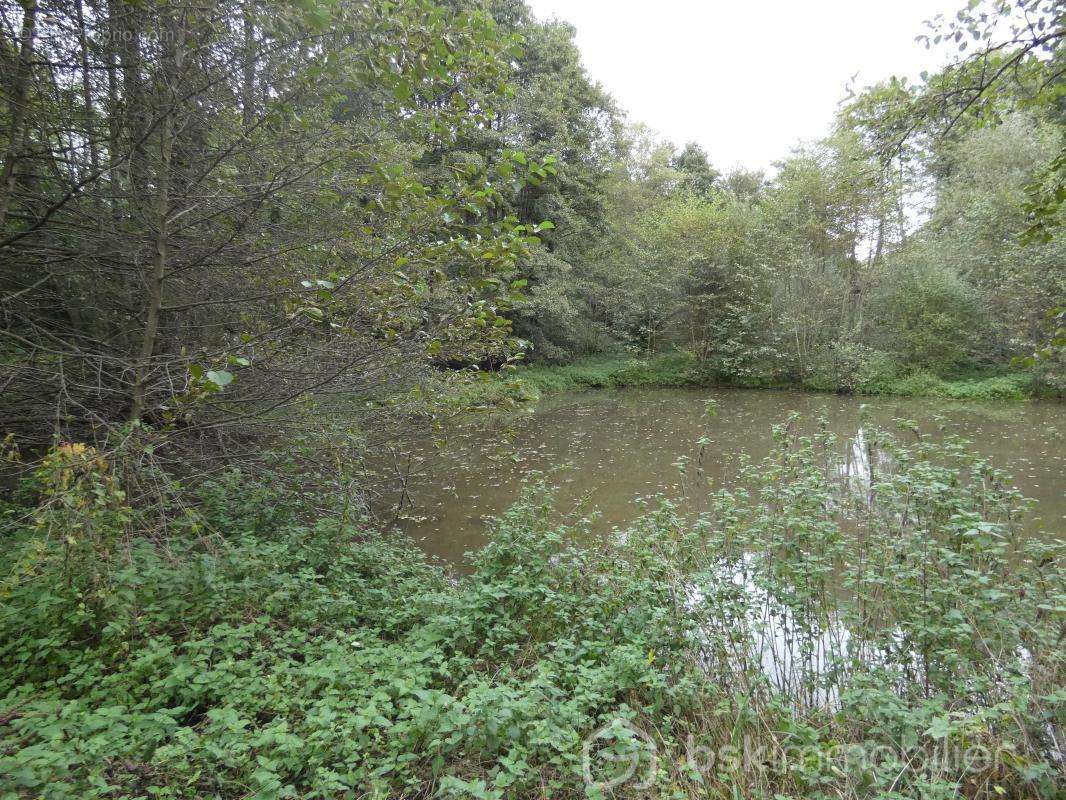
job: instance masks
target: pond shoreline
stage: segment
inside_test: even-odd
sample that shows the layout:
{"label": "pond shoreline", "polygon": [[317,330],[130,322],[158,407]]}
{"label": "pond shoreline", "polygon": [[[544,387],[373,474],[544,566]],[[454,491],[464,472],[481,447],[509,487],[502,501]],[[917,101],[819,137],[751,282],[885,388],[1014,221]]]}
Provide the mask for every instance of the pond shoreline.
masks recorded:
{"label": "pond shoreline", "polygon": [[622,356],[589,357],[564,365],[536,365],[520,366],[509,371],[487,375],[485,381],[472,384],[462,390],[462,400],[473,405],[500,405],[535,402],[542,397],[567,391],[610,388],[684,388],[763,389],[862,397],[895,397],[1020,402],[1036,399],[1062,400],[1062,394],[1039,384],[1035,376],[1024,372],[988,371],[947,379],[925,372],[879,378],[847,390],[824,383],[815,378],[801,380],[763,375],[743,380],[725,379],[704,367],[688,354],[664,354],[645,358]]}

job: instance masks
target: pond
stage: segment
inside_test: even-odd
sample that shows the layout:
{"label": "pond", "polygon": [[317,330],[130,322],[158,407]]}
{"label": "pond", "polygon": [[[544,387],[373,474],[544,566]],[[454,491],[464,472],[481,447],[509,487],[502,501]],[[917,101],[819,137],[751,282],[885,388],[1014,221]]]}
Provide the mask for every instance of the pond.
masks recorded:
{"label": "pond", "polygon": [[[1011,474],[1020,491],[1038,502],[1025,526],[1036,536],[1060,536],[1066,529],[1066,405],[1052,401],[1021,404],[964,403],[933,399],[857,398],[775,391],[626,389],[589,391],[550,397],[522,413],[469,418],[446,432],[443,440],[415,447],[400,525],[432,556],[451,566],[461,567],[464,553],[483,545],[488,535],[486,521],[511,506],[531,479],[542,476],[554,487],[561,510],[598,512],[596,527],[605,531],[626,525],[641,513],[641,500],[661,495],[674,499],[684,511],[701,511],[711,488],[729,487],[736,477],[742,452],[757,460],[769,452],[772,426],[799,412],[799,430],[813,431],[824,412],[844,451],[859,456],[863,424],[898,430],[898,420],[912,421],[923,435],[958,434],[972,441],[977,451]],[[706,414],[708,400],[715,400],[717,416]],[[698,457],[704,441],[698,470],[691,468]]]}

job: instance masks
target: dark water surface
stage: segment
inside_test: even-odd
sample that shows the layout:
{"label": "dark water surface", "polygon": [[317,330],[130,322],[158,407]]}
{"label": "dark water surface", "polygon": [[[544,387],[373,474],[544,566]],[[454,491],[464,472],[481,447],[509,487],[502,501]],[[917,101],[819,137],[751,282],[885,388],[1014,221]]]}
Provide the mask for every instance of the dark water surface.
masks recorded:
{"label": "dark water surface", "polygon": [[[498,515],[516,501],[524,485],[541,473],[557,490],[558,506],[566,511],[600,512],[596,527],[605,531],[627,524],[642,512],[638,499],[663,494],[676,500],[683,510],[700,511],[706,502],[708,478],[712,487],[728,487],[735,480],[740,452],[760,460],[771,447],[771,425],[785,421],[792,410],[802,414],[798,430],[814,431],[819,413],[825,413],[845,455],[863,451],[854,445],[862,435],[861,415],[871,424],[895,431],[894,419],[914,420],[922,432],[935,435],[941,430],[966,437],[997,467],[1009,471],[1022,493],[1039,501],[1026,526],[1035,535],[1058,536],[1066,532],[1066,405],[1056,402],[1008,403],[965,403],[931,399],[855,398],[773,391],[628,389],[591,391],[550,397],[525,414],[468,419],[447,432],[443,445],[428,442],[415,453],[409,485],[410,503],[400,523],[430,554],[452,565],[462,564],[463,554],[484,544],[487,537],[486,518]],[[703,439],[702,476],[690,467],[683,477],[680,465],[697,459]],[[715,418],[705,414],[708,398],[718,404]]]}

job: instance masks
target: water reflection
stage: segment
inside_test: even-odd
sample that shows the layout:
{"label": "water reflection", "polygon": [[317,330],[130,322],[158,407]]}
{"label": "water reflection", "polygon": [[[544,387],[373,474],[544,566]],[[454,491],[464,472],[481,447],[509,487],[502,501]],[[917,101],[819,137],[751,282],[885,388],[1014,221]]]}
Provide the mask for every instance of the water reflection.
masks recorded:
{"label": "water reflection", "polygon": [[854,437],[846,441],[846,457],[841,464],[840,470],[842,477],[846,478],[852,489],[857,492],[868,489],[871,484],[871,470],[870,455],[864,429],[859,427]]}
{"label": "water reflection", "polygon": [[[1027,525],[1031,532],[1057,532],[1066,528],[1066,499],[1064,495],[1066,408],[1061,403],[973,404],[917,399],[863,399],[769,391],[622,390],[579,393],[547,399],[530,412],[472,419],[448,431],[442,449],[429,438],[412,452],[412,474],[406,488],[410,503],[400,523],[429,553],[453,565],[461,564],[464,553],[485,543],[486,521],[512,504],[531,475],[545,475],[557,488],[558,505],[567,512],[599,512],[597,525],[604,533],[627,525],[641,513],[640,499],[663,494],[694,515],[705,509],[709,488],[732,485],[743,458],[761,459],[771,448],[771,427],[795,411],[800,415],[795,423],[800,433],[814,433],[819,413],[824,413],[842,448],[841,477],[857,491],[868,490],[872,475],[887,468],[886,456],[868,441],[869,426],[894,429],[898,420],[918,420],[905,425],[908,437],[955,433],[973,440],[977,449],[997,466],[1012,473],[1021,491],[1039,502]],[[706,401],[712,397],[718,405],[717,416],[707,415]],[[399,499],[386,495],[380,503],[387,509]]]}
{"label": "water reflection", "polygon": [[[755,664],[776,694],[790,697],[796,706],[809,708],[835,706],[839,699],[839,685],[835,679],[846,659],[851,637],[850,631],[835,619],[819,623],[800,620],[792,609],[772,595],[756,578],[757,566],[752,555],[746,554],[735,564],[722,563],[715,572],[698,577],[688,588],[687,606],[700,631],[696,647],[703,655],[703,667],[711,674],[749,675],[748,665]],[[728,664],[715,663],[727,641]],[[754,687],[743,687],[749,694]]]}

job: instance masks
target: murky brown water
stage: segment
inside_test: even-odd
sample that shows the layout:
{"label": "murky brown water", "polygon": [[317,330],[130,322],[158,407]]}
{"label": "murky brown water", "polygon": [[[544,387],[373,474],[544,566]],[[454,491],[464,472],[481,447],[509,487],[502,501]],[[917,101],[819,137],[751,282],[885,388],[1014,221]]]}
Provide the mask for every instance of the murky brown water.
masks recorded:
{"label": "murky brown water", "polygon": [[[973,440],[978,451],[1012,474],[1019,489],[1039,502],[1027,526],[1036,534],[1060,535],[1066,532],[1066,405],[1054,402],[981,404],[921,399],[854,398],[771,391],[697,390],[627,390],[572,393],[543,400],[531,413],[469,420],[449,431],[443,448],[428,443],[416,451],[409,486],[411,500],[401,524],[430,554],[452,564],[460,564],[464,553],[486,542],[486,518],[499,514],[516,500],[524,484],[539,473],[555,486],[561,509],[599,511],[597,526],[605,530],[625,524],[641,513],[638,500],[661,494],[677,499],[684,509],[699,510],[707,494],[706,486],[691,486],[678,469],[679,460],[696,458],[701,437],[706,437],[703,473],[715,486],[728,486],[736,476],[739,452],[758,460],[769,451],[771,426],[797,410],[802,416],[801,429],[813,430],[818,413],[825,411],[844,448],[850,448],[860,428],[860,403],[871,423],[893,430],[895,419],[915,420],[922,431],[932,433],[940,428]],[[706,400],[713,398],[719,407],[716,418],[705,414]]]}

